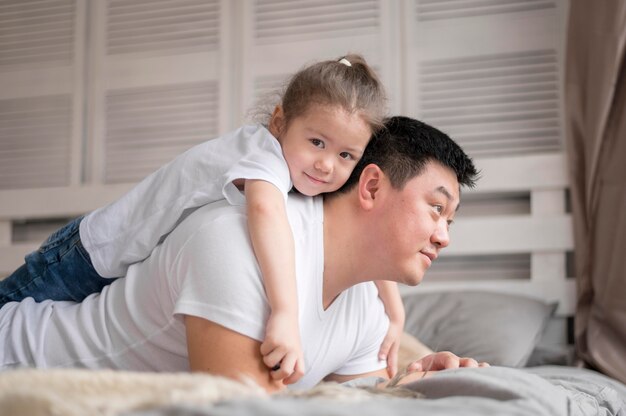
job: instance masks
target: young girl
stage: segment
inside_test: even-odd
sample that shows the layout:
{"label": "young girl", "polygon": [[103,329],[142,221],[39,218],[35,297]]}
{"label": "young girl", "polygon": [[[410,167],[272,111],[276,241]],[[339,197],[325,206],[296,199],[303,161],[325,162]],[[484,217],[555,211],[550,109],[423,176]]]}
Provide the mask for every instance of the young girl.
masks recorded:
{"label": "young girl", "polygon": [[[146,178],[117,201],[73,221],[50,236],[38,250],[26,256],[24,264],[0,284],[0,306],[9,301],[19,301],[25,298],[80,301],[90,293],[98,292],[117,277],[124,275],[129,265],[144,259],[191,210],[223,198],[234,204],[246,204],[250,237],[263,278],[271,311],[261,352],[275,379],[283,379],[286,384],[295,382],[305,373],[299,334],[294,245],[285,207],[286,194],[292,189],[309,196],[337,190],[346,182],[373,133],[382,126],[385,96],[381,83],[361,56],[349,55],[337,61],[320,62],[301,70],[292,77],[279,105],[275,108],[267,126],[245,126],[235,131],[193,147]],[[398,344],[404,323],[404,310],[395,282],[382,282],[377,284],[390,320],[390,327],[379,354],[382,359],[387,359],[390,376],[395,374]]]}

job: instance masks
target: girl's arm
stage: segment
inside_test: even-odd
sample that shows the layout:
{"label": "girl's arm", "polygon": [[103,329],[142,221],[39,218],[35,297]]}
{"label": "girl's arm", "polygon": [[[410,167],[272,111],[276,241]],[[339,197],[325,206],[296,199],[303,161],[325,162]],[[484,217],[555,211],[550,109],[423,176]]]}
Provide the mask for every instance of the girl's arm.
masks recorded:
{"label": "girl's arm", "polygon": [[379,292],[379,296],[383,302],[385,309],[390,321],[389,328],[379,352],[379,358],[382,360],[387,360],[387,371],[390,378],[393,378],[397,372],[398,351],[405,321],[405,311],[397,283],[391,281],[377,280],[375,283]]}
{"label": "girl's arm", "polygon": [[263,180],[246,180],[244,186],[247,205],[248,227],[253,248],[263,277],[266,294],[270,305],[271,311],[266,328],[266,334],[261,349],[265,364],[270,368],[280,368],[271,372],[275,379],[283,379],[286,384],[293,383],[300,379],[304,373],[304,360],[301,346],[298,319],[298,304],[295,269],[295,252],[293,235],[289,224],[283,194],[273,185]]}

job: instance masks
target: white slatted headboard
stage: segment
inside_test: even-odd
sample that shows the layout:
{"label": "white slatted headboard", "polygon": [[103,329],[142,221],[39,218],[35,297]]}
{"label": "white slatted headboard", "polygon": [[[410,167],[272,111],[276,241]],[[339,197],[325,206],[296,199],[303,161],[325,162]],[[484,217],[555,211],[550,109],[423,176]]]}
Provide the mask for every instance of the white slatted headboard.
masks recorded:
{"label": "white slatted headboard", "polygon": [[[62,225],[68,219],[93,210],[117,198],[131,188],[132,184],[120,184],[118,185],[84,186],[15,190],[0,190],[0,278],[5,277],[23,262],[24,255],[36,249],[39,245],[55,227]],[[31,233],[19,232],[26,228],[34,229]]]}
{"label": "white slatted headboard", "polygon": [[[566,209],[567,180],[564,156],[558,152],[554,154],[476,159],[475,163],[482,173],[476,189],[463,192],[460,210],[452,230],[452,242],[427,274],[423,283],[415,288],[402,287],[403,292],[443,290],[487,290],[528,295],[559,303],[558,315],[573,316],[575,297],[575,283],[566,266],[568,253],[573,249],[571,218]],[[26,233],[20,230],[27,226],[29,221],[36,221],[60,219],[55,226],[70,218],[92,210],[118,197],[133,185],[128,184],[0,191],[0,276],[5,276],[21,263],[24,255],[37,247],[51,229],[41,232]]]}

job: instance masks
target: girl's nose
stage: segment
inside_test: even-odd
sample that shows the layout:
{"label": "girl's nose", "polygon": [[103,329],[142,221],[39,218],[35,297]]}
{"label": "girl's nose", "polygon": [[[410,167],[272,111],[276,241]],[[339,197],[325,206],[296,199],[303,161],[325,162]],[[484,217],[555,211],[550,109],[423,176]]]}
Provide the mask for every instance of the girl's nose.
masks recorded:
{"label": "girl's nose", "polygon": [[332,162],[331,162],[329,157],[320,157],[315,163],[315,168],[320,171],[326,173],[330,173],[332,170]]}

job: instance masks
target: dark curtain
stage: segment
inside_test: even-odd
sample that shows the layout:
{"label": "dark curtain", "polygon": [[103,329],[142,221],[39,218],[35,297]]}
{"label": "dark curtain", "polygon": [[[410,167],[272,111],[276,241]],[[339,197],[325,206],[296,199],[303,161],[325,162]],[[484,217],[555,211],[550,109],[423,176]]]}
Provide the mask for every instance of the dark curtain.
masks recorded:
{"label": "dark curtain", "polygon": [[575,261],[577,284],[577,302],[575,318],[575,339],[577,356],[587,365],[626,383],[626,66],[625,59],[626,21],[626,0],[571,0],[567,44],[565,76],[565,99],[566,143],[570,179],[575,243]]}

